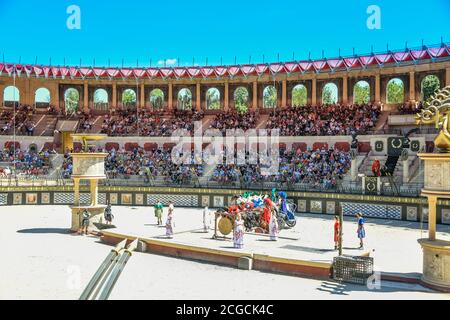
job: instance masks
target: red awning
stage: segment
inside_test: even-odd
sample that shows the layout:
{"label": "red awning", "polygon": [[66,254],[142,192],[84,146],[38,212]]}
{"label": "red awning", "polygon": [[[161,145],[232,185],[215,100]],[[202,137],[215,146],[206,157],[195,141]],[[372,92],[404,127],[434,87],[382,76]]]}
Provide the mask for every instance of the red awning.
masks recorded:
{"label": "red awning", "polygon": [[287,64],[286,62],[284,66],[287,73],[291,73],[296,72],[300,70],[298,63],[294,62],[288,62]]}
{"label": "red awning", "polygon": [[300,62],[299,65],[300,69],[304,72],[313,70],[314,69],[313,64],[311,61],[302,61],[304,62]]}
{"label": "red awning", "polygon": [[204,76],[202,77],[209,77],[214,73],[214,69],[210,67],[202,67],[200,70],[202,75]]}
{"label": "red awning", "polygon": [[215,74],[219,77],[221,77],[225,76],[228,72],[228,71],[227,67],[217,66],[219,67],[215,67],[214,70]]}
{"label": "red awning", "polygon": [[259,64],[255,66],[255,70],[258,75],[261,75],[267,72],[268,72],[268,65],[266,64]]}
{"label": "red awning", "polygon": [[120,76],[120,73],[118,69],[112,68],[108,68],[106,71],[108,75],[110,78],[114,78]]}
{"label": "red awning", "polygon": [[344,63],[348,69],[353,68],[360,67],[361,65],[361,61],[357,57],[353,57],[351,58],[346,58],[344,59]]}
{"label": "red awning", "polygon": [[228,69],[228,73],[229,73],[231,77],[233,77],[239,74],[241,70],[240,70],[239,66],[230,66]]}
{"label": "red awning", "polygon": [[196,67],[191,67],[187,68],[187,71],[190,77],[196,77],[200,75],[200,69]]}
{"label": "red awning", "polygon": [[159,69],[155,68],[148,68],[147,70],[147,74],[149,78],[154,78],[158,76],[159,74]]}
{"label": "red awning", "polygon": [[242,67],[241,65],[241,70],[244,76],[247,76],[254,73],[255,71],[255,66],[253,65],[243,65]]}
{"label": "red awning", "polygon": [[273,63],[269,65],[269,68],[272,74],[277,74],[285,70],[284,67],[284,65],[280,63]]}
{"label": "red awning", "polygon": [[179,78],[186,76],[187,72],[186,68],[182,68],[178,67],[176,68],[174,68],[173,71],[176,77]]}
{"label": "red awning", "polygon": [[173,75],[173,70],[170,68],[161,68],[160,71],[163,77],[163,78],[167,78]]}
{"label": "red awning", "polygon": [[329,59],[331,60],[327,60],[328,65],[330,69],[334,70],[340,68],[344,66],[344,63],[343,59]]}

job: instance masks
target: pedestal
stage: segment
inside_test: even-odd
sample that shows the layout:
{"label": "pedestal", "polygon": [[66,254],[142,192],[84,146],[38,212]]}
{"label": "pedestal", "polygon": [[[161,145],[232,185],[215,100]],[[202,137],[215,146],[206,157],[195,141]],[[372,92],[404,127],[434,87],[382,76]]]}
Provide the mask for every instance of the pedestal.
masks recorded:
{"label": "pedestal", "polygon": [[436,239],[436,229],[437,203],[439,198],[450,198],[450,153],[430,154],[425,153],[417,155],[425,162],[425,168],[424,172],[425,178],[424,189],[422,189],[422,196],[426,196],[428,200],[429,213],[428,222],[428,238],[417,240],[423,249],[423,272],[422,281],[425,285],[434,289],[443,291],[450,292],[450,242],[442,240]]}
{"label": "pedestal", "polygon": [[418,241],[422,248],[423,252],[423,269],[422,282],[427,286],[434,289],[447,292],[450,292],[450,241],[439,240],[419,239]]}

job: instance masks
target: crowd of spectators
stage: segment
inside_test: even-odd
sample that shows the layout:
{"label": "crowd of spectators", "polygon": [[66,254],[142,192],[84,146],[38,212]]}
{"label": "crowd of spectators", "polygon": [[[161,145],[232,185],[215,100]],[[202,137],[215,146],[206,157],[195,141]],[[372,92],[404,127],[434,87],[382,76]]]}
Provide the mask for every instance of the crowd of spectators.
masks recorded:
{"label": "crowd of spectators", "polygon": [[400,114],[415,114],[420,113],[423,108],[423,104],[422,102],[416,103],[409,102],[404,104],[403,104],[398,107],[398,110]]}
{"label": "crowd of spectators", "polygon": [[217,114],[210,124],[210,128],[219,129],[225,136],[225,131],[228,129],[241,129],[245,132],[246,130],[256,128],[259,117],[258,112],[253,111],[249,111],[245,113],[241,113],[234,111],[230,111],[226,112],[222,111]]}
{"label": "crowd of spectators", "polygon": [[177,110],[168,115],[161,111],[150,111],[145,109],[140,111],[132,110],[119,110],[113,114],[104,116],[101,132],[113,136],[125,136],[129,135],[150,136],[169,136],[177,129],[184,129],[190,132],[192,132],[194,128],[194,121],[200,121],[203,117],[203,113],[194,111],[187,110],[185,111]]}
{"label": "crowd of spectators", "polygon": [[308,187],[329,189],[337,186],[338,181],[349,171],[351,160],[348,152],[331,149],[312,150],[302,151],[300,149],[290,151],[284,150],[280,150],[279,163],[279,167],[276,174],[266,175],[262,173],[260,164],[247,164],[239,166],[233,165],[220,165],[216,167],[212,176],[212,180],[222,184],[238,182],[250,185],[254,183],[269,182],[273,182],[290,184],[299,183],[308,185]]}
{"label": "crowd of spectators", "polygon": [[19,105],[15,110],[11,109],[3,109],[0,114],[0,118],[1,126],[0,133],[3,135],[9,135],[13,134],[15,129],[16,134],[32,136],[34,132],[35,125],[32,119],[33,113],[33,107],[28,105]]}
{"label": "crowd of spectators", "polygon": [[276,110],[271,113],[266,125],[266,129],[279,129],[282,136],[316,136],[339,135],[350,135],[356,132],[363,134],[375,126],[381,111],[379,106],[369,104],[359,105],[337,105],[304,106],[302,107],[289,107],[285,109]]}
{"label": "crowd of spectators", "polygon": [[15,172],[15,174],[20,175],[36,176],[49,174],[48,173],[51,166],[50,157],[51,151],[45,150],[38,152],[34,150],[30,150],[24,151],[19,148],[14,151],[14,147],[9,149],[5,149],[0,152],[0,161],[3,165],[0,167],[0,171],[3,176],[7,175],[6,172],[11,173]]}

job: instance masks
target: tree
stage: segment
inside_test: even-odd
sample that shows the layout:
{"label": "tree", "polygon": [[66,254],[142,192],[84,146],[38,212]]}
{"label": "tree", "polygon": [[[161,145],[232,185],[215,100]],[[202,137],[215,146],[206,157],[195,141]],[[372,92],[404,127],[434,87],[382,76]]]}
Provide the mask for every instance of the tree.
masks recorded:
{"label": "tree", "polygon": [[423,79],[422,84],[422,100],[425,101],[435,93],[440,87],[440,82],[438,78],[436,76],[432,75],[428,75]]}
{"label": "tree", "polygon": [[387,89],[387,102],[393,104],[400,104],[404,102],[404,88],[403,81],[397,78],[394,78],[388,82]]}
{"label": "tree", "polygon": [[192,109],[192,95],[190,90],[186,88],[184,88],[180,90],[178,94],[178,109],[185,110]]}
{"label": "tree", "polygon": [[248,100],[248,95],[249,97],[248,90],[244,87],[239,87],[235,90],[234,95],[235,109],[236,109],[238,113],[246,113],[248,110],[248,104],[247,106]]}
{"label": "tree", "polygon": [[213,110],[221,109],[220,108],[220,93],[218,89],[214,88],[209,88],[206,94],[207,108]]}
{"label": "tree", "polygon": [[153,108],[156,109],[161,109],[163,108],[164,94],[162,90],[160,89],[155,89],[151,91],[150,96],[150,102]]}
{"label": "tree", "polygon": [[136,94],[134,90],[130,89],[125,89],[122,95],[122,102],[125,104],[131,104],[136,103]]}
{"label": "tree", "polygon": [[264,103],[263,103],[265,108],[275,108],[277,103],[277,91],[275,87],[271,85],[269,85],[264,89],[263,94]]}
{"label": "tree", "polygon": [[296,107],[301,106],[305,106],[307,103],[307,91],[305,86],[303,85],[298,85],[294,87],[292,93],[292,106]]}
{"label": "tree", "polygon": [[325,85],[323,89],[322,98],[323,104],[327,105],[328,104],[335,104],[337,101],[337,89],[336,85],[332,84],[333,83],[329,83]]}
{"label": "tree", "polygon": [[70,89],[67,89],[64,96],[65,96],[65,100],[66,112],[70,113],[75,112],[78,110],[79,97],[79,93],[76,89],[72,88],[68,88]]}
{"label": "tree", "polygon": [[359,104],[364,104],[369,102],[370,100],[370,88],[369,84],[365,81],[360,81],[355,84],[354,89],[354,103]]}

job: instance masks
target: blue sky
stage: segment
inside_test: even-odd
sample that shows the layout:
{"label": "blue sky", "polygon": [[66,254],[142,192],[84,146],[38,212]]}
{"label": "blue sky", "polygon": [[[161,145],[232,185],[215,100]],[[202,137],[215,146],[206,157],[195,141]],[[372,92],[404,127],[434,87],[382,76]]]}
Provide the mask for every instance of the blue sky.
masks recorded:
{"label": "blue sky", "polygon": [[[39,64],[48,64],[51,56],[53,65],[62,65],[65,57],[66,64],[78,65],[81,57],[83,65],[92,65],[94,58],[97,66],[107,66],[109,60],[112,66],[120,66],[123,58],[125,66],[135,66],[138,59],[140,66],[156,65],[165,60],[170,64],[191,65],[194,57],[196,64],[205,65],[207,57],[209,65],[222,63],[233,64],[236,56],[238,63],[248,63],[250,55],[252,63],[261,62],[264,54],[266,63],[276,61],[279,53],[281,61],[291,60],[294,52],[296,59],[306,59],[311,51],[311,58],[321,58],[323,49],[326,57],[336,57],[340,47],[342,55],[352,54],[352,47],[359,53],[370,52],[372,44],[375,51],[384,51],[388,42],[390,49],[403,48],[407,40],[410,47],[420,45],[423,38],[425,44],[438,44],[442,35],[445,42],[450,42],[450,0],[415,1],[355,0],[327,1],[302,0],[216,1],[197,0],[193,1],[152,1],[56,0],[52,1],[0,0],[0,21],[2,21],[0,54],[4,54],[6,61],[28,63],[34,63],[37,55]],[[81,11],[81,30],[69,30],[65,24],[69,15],[65,12],[69,5],[78,5]],[[368,5],[377,5],[381,10],[381,30],[369,30],[365,24],[369,16],[366,12]]]}

